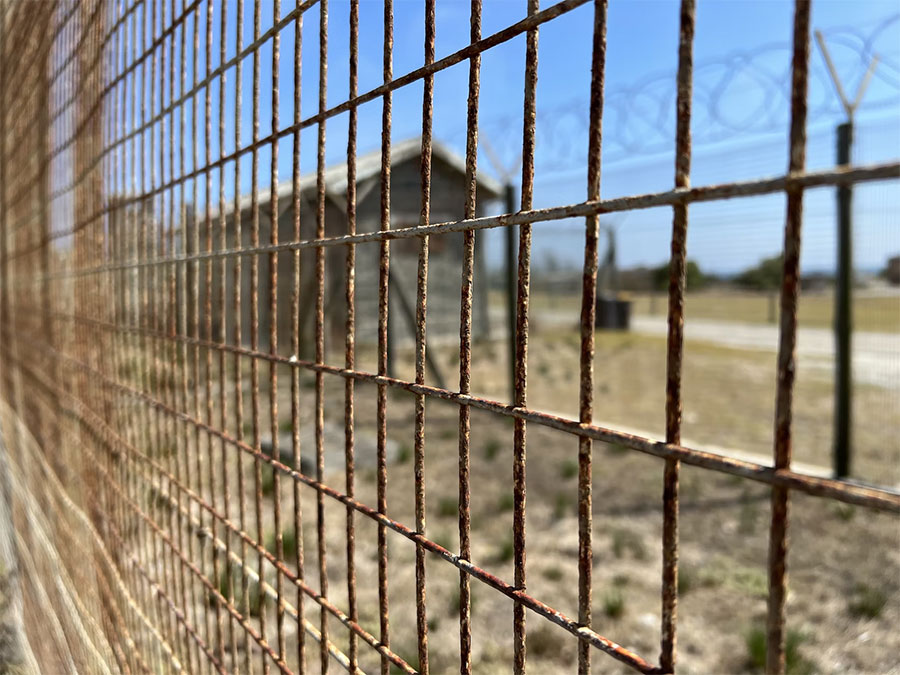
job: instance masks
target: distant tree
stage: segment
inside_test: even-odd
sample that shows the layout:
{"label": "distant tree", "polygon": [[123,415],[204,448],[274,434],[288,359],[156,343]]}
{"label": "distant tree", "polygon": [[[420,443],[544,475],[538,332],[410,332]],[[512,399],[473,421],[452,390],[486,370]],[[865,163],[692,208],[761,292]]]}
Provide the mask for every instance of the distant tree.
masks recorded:
{"label": "distant tree", "polygon": [[736,284],[745,288],[756,290],[774,290],[780,288],[783,270],[783,255],[779,255],[761,260],[756,266],[747,269],[740,273],[734,280]]}
{"label": "distant tree", "polygon": [[900,285],[900,254],[889,258],[883,270],[880,271],[878,276],[893,285]]}
{"label": "distant tree", "polygon": [[[697,290],[701,289],[709,283],[710,279],[700,268],[696,262],[689,260],[686,263],[686,286],[687,290]],[[653,283],[653,287],[659,290],[664,291],[668,290],[670,273],[669,262],[651,269]]]}

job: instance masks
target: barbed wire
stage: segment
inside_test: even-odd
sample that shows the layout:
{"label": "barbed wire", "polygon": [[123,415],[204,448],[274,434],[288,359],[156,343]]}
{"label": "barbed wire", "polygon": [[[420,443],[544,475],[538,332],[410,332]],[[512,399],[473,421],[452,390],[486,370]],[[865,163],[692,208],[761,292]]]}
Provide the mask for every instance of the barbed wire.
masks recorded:
{"label": "barbed wire", "polygon": [[[750,51],[735,52],[715,60],[698,63],[694,70],[693,134],[695,146],[722,142],[787,128],[790,105],[790,44],[770,43]],[[610,162],[672,150],[675,118],[675,72],[657,72],[629,86],[620,86],[607,89],[604,106],[604,160]],[[876,53],[880,58],[863,107],[867,113],[900,105],[900,67],[896,45],[900,43],[900,12],[878,21],[871,28],[843,26],[822,30],[842,74],[853,90]],[[585,97],[577,97],[552,106],[538,108],[535,131],[542,150],[536,156],[537,168],[545,174],[584,165],[585,140],[588,130],[588,105]],[[521,150],[521,116],[510,114],[482,120],[481,135],[488,138],[495,153],[506,166],[514,165]],[[811,63],[809,98],[809,120],[836,119],[844,114],[831,85],[824,60],[816,53]],[[447,139],[452,145],[465,140],[465,129],[461,128]]]}

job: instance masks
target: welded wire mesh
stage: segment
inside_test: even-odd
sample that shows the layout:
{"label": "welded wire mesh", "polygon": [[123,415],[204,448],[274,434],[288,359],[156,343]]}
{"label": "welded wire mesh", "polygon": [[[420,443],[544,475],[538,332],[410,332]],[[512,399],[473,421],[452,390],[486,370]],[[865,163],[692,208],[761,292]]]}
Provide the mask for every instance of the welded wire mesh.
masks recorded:
{"label": "welded wire mesh", "polygon": [[[326,671],[334,667],[420,672],[473,669],[473,586],[511,600],[514,671],[526,669],[526,625],[545,621],[576,638],[580,674],[611,657],[643,673],[675,669],[678,589],[679,470],[682,463],[771,485],[767,668],[784,672],[787,534],[791,490],[893,513],[900,512],[897,493],[791,471],[791,454],[799,259],[804,189],[900,177],[899,163],[805,172],[810,5],[798,0],[794,19],[788,172],[776,178],[694,187],[690,183],[694,0],[682,0],[678,52],[675,178],[672,190],[605,200],[600,191],[607,2],[594,1],[585,199],[579,203],[533,208],[536,88],[540,28],[588,1],[565,0],[544,8],[529,0],[524,19],[483,36],[480,0],[472,0],[468,45],[435,59],[435,0],[425,0],[424,65],[396,77],[393,68],[393,7],[386,1],[383,16],[383,84],[359,93],[359,5],[350,0],[348,53],[328,51],[328,2],[276,3],[264,26],[262,2],[215,3],[209,0],[95,0],[87,2],[3,2],[0,29],[0,304],[3,428],[9,454],[10,497],[26,584],[26,610],[50,626],[35,654],[45,671]],[[690,204],[774,193],[787,195],[773,468],[681,445],[682,375],[686,242]],[[600,214],[672,206],[664,443],[594,424],[594,343]],[[595,441],[662,458],[661,653],[639,655],[603,636],[592,619],[592,452]],[[580,330],[579,411],[577,421],[527,407],[531,227],[573,217],[585,218]],[[565,433],[577,451],[578,614],[565,615],[553,599],[529,594],[526,560],[526,439],[533,425]],[[525,36],[521,201],[517,213],[486,217],[479,210],[478,126],[481,56],[517,36]],[[473,304],[479,231],[515,227],[519,234],[514,397],[511,405],[472,394]],[[473,409],[511,420],[513,579],[501,578],[473,561],[471,430]],[[460,63],[468,67],[465,162],[461,219],[433,222],[432,211],[434,76]],[[461,232],[458,385],[434,386],[426,380],[430,239]],[[458,419],[458,547],[440,543],[426,531],[427,411],[441,401],[455,406]],[[422,88],[418,223],[391,230],[392,96],[413,84]],[[389,375],[391,244],[406,239],[415,245],[416,259],[414,379]],[[458,572],[459,663],[429,663],[426,554]],[[411,523],[394,519],[388,502],[389,404],[395,391],[413,397],[414,415],[403,422],[411,433],[415,514]],[[371,101],[381,103],[378,228],[357,229],[357,113]],[[357,367],[355,280],[365,247],[378,246],[375,372]],[[402,546],[414,551],[415,651],[392,649],[391,561]],[[327,228],[326,131],[329,121],[347,114],[348,134],[341,231]],[[374,500],[357,498],[358,385],[375,387]],[[341,470],[331,471],[326,408],[341,406]],[[338,59],[348,66],[348,96],[336,104],[328,96],[328,64]],[[357,534],[371,524],[378,530],[373,566],[356,555]],[[303,68],[303,22],[318,24],[315,65]],[[303,116],[301,76],[319,81],[316,113]],[[291,152],[292,179],[279,188],[279,152]],[[332,334],[325,305],[341,303],[340,336]],[[281,57],[293,59],[293,86],[279,80]],[[294,95],[291,119],[280,117],[280,91]],[[302,180],[302,159],[315,153],[315,178]],[[326,346],[344,346],[342,363],[329,362]],[[271,87],[269,106],[261,113],[260,90]],[[337,526],[343,551],[328,547]],[[326,514],[335,504],[345,510],[338,521]],[[279,329],[278,316],[289,316],[287,335]],[[313,330],[301,331],[307,310]]]}

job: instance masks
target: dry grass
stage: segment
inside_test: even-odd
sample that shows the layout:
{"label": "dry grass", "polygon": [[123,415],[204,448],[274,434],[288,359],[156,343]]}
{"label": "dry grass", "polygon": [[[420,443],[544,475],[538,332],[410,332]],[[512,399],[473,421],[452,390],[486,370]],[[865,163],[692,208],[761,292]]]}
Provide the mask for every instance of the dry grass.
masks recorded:
{"label": "dry grass", "polygon": [[[735,449],[770,458],[772,449],[776,368],[776,354],[736,349],[699,342],[686,343],[683,376],[684,418],[682,435],[689,444],[707,449]],[[630,429],[660,439],[664,438],[665,376],[666,362],[664,338],[631,334],[598,332],[596,336],[594,408],[595,420],[602,425]],[[900,484],[900,416],[896,415],[897,392],[858,383],[854,390],[854,438],[853,475],[859,479],[887,485]],[[574,330],[537,331],[530,336],[528,405],[532,407],[577,419],[578,391],[579,336]],[[831,467],[833,391],[832,373],[823,369],[800,366],[797,377],[794,404],[794,460],[826,468]],[[508,395],[505,348],[496,343],[475,346],[472,382],[474,392],[504,401]],[[570,470],[562,464],[553,474],[561,477]],[[398,371],[400,377],[412,376],[402,366]]]}
{"label": "dry grass", "polygon": [[[897,519],[804,496],[793,498],[789,625],[805,636],[798,653],[818,672],[882,672],[897,667],[900,638],[893,628],[899,620]],[[754,668],[747,637],[765,616],[769,491],[765,486],[685,466],[682,475],[680,662],[682,672],[745,672]],[[662,461],[620,447],[597,444],[594,455],[594,612],[596,630],[652,659],[658,654]],[[575,438],[537,425],[528,425],[528,589],[533,595],[571,616],[577,616],[577,488],[570,468],[578,455]],[[685,364],[685,436],[700,442],[770,453],[774,355],[689,344]],[[513,577],[511,539],[512,425],[505,419],[473,409],[471,440],[473,561],[510,582]],[[665,352],[663,339],[600,333],[597,337],[595,412],[604,421],[662,434]],[[458,549],[457,518],[458,408],[454,405],[428,398],[426,445],[427,536],[453,551]],[[534,332],[530,345],[529,406],[572,415],[576,401],[578,338],[573,332]],[[432,672],[445,673],[458,669],[458,571],[443,560],[427,556],[429,642]],[[473,580],[474,666],[478,673],[507,673],[512,659],[511,601]],[[414,548],[408,540],[388,532],[391,647],[416,662]],[[801,372],[795,414],[797,459],[827,464],[829,426],[820,420],[832,397],[829,383]],[[865,411],[857,430],[869,443],[859,446],[858,467],[885,476],[897,466],[897,421],[871,404],[879,391],[860,392]],[[529,664],[533,672],[570,672],[574,668],[575,638],[529,613]],[[378,636],[376,526],[357,515],[356,555],[361,624]],[[345,507],[325,500],[329,595],[340,607],[346,604]],[[474,391],[504,399],[506,370],[499,344],[480,344],[475,347]],[[411,527],[414,523],[413,466],[408,460],[389,466],[388,515]],[[400,446],[411,443],[414,397],[404,391],[389,390],[387,435]],[[303,488],[306,581],[318,588],[315,494]],[[357,438],[371,437],[375,430],[375,387],[360,383],[357,388]],[[343,414],[343,384],[326,379],[325,419],[339,424]],[[377,502],[374,472],[361,468],[357,473],[357,497],[368,505]],[[301,400],[301,425],[312,425],[312,391],[305,387]],[[625,672],[613,661],[597,652],[594,672]],[[333,621],[331,638],[344,649],[347,645],[346,630]],[[379,661],[364,647],[362,668],[377,671]],[[292,486],[282,480],[282,510],[292,505]],[[342,490],[344,473],[333,469],[325,481]],[[452,363],[453,349],[436,350],[442,363]],[[307,602],[307,618],[318,622],[316,607]],[[407,378],[408,363],[400,363],[397,376]],[[342,457],[343,447],[325,449]]]}
{"label": "dry grass", "polygon": [[[687,293],[685,311],[688,318],[711,319],[749,323],[775,323],[777,319],[778,293],[717,290]],[[853,317],[855,330],[894,333],[900,332],[900,295],[875,296],[858,290],[854,296]],[[798,319],[800,327],[832,328],[834,313],[834,296],[831,290],[801,292]],[[566,310],[576,317],[582,302],[579,295],[562,296],[536,292],[530,301],[533,312]],[[665,294],[632,293],[627,295],[633,300],[632,312],[636,315],[649,315],[666,316],[667,300]],[[491,296],[491,303],[503,307],[503,295],[495,291]]]}
{"label": "dry grass", "polygon": [[[893,627],[900,618],[900,600],[896,580],[899,569],[895,518],[866,512],[849,530],[844,516],[820,499],[798,496],[793,499],[790,622],[807,636],[800,650],[819,672],[883,672],[895,667],[900,639]],[[744,672],[752,668],[745,637],[764,617],[766,598],[766,557],[769,515],[767,487],[684,466],[682,485],[680,659],[684,672]],[[596,443],[594,469],[594,612],[597,631],[653,659],[658,648],[662,461],[636,453]],[[559,494],[575,495],[575,486],[559,478],[559,468],[578,453],[575,438],[533,425],[529,427],[528,494],[528,589],[533,595],[571,616],[577,616],[577,513],[557,513]],[[496,434],[512,437],[511,429],[498,429],[495,417],[473,410],[472,427],[472,529],[474,562],[510,582],[513,577],[510,537],[512,514],[501,507],[511,481],[511,453],[509,443],[491,461],[474,449]],[[455,407],[436,403],[428,405],[430,429],[426,473],[428,535],[455,552],[458,546],[456,519],[448,505],[455,504],[457,450],[456,437],[441,439],[441,431],[456,428]],[[429,643],[433,673],[448,673],[458,669],[458,572],[438,557],[427,556]],[[512,651],[511,601],[473,580],[474,666],[478,673],[508,672]],[[414,548],[408,540],[388,533],[392,645],[402,654],[415,655]],[[537,673],[570,672],[574,666],[574,638],[533,614],[528,615],[530,666]],[[378,635],[376,529],[366,518],[357,517],[357,570],[362,624]],[[329,596],[341,606],[346,602],[345,509],[326,502]],[[412,466],[395,464],[389,468],[388,514],[409,526],[414,522]],[[309,514],[303,530],[308,582],[318,587],[314,492],[303,489],[303,512]],[[405,436],[404,416],[410,397],[391,396],[388,429],[398,442]],[[359,479],[357,497],[367,503],[375,503],[375,481]],[[595,672],[626,672],[597,652]],[[885,600],[878,613],[859,610],[861,603],[872,597]],[[332,621],[332,639],[346,647],[346,631]],[[363,648],[365,671],[377,670],[377,660]],[[325,478],[331,485],[342,485],[343,475],[336,471]],[[290,485],[283,486],[282,504],[291,504]],[[361,403],[373,397],[369,387],[360,387]],[[316,621],[317,611],[308,604],[307,617]]]}
{"label": "dry grass", "polygon": [[[896,546],[897,519],[797,495],[792,499],[790,626],[806,636],[799,650],[818,672],[886,672],[898,667],[900,606],[900,554]],[[765,617],[769,492],[765,486],[684,466],[681,480],[680,670],[687,673],[742,672],[752,669],[746,636]],[[597,631],[653,660],[659,650],[661,496],[663,462],[622,447],[596,443],[593,468],[594,612]],[[577,616],[578,552],[577,485],[571,468],[578,456],[576,438],[532,423],[528,427],[527,567],[529,593],[572,617]],[[685,355],[685,438],[704,444],[770,453],[774,390],[774,355],[690,344]],[[598,333],[595,366],[595,416],[606,425],[631,427],[661,438],[664,406],[665,342],[658,338]],[[511,547],[512,424],[510,420],[473,409],[471,439],[472,561],[508,581],[514,580]],[[452,551],[458,551],[458,407],[429,397],[427,401],[426,472],[427,536]],[[529,407],[573,416],[577,408],[578,337],[575,332],[534,330],[530,345]],[[458,671],[459,571],[431,554],[426,559],[430,660],[434,674]],[[478,581],[473,581],[473,668],[477,673],[507,673],[512,659],[512,602]],[[391,649],[416,662],[414,545],[404,537],[387,532]],[[884,477],[897,471],[899,420],[878,405],[880,390],[860,388],[857,466],[861,472]],[[828,465],[830,382],[800,371],[795,414],[796,459]],[[356,553],[360,622],[372,635],[379,636],[377,528],[371,520],[357,514]],[[529,670],[541,673],[573,672],[575,662],[575,638],[529,612]],[[324,511],[329,599],[347,609],[346,508],[326,497]],[[387,513],[409,527],[415,526],[413,464],[401,449],[394,456],[388,472]],[[473,365],[473,392],[505,399],[507,370],[501,343],[476,344]],[[246,456],[241,460],[248,506],[247,532],[264,544],[274,528],[272,510],[277,496],[284,515],[293,513],[293,486],[289,479],[263,497],[262,532],[257,532],[253,510],[253,466]],[[312,588],[319,588],[316,494],[303,486],[301,497],[305,578]],[[410,393],[389,388],[387,434],[397,448],[412,447],[414,400]],[[375,436],[376,389],[360,382],[356,390],[356,439],[361,448]],[[343,380],[325,377],[325,423],[343,424]],[[366,504],[377,504],[375,473],[369,458],[359,456],[355,495]],[[343,492],[343,442],[326,445],[326,483]],[[314,419],[313,384],[305,378],[300,399],[301,436],[306,438]],[[231,447],[231,520],[237,522],[237,452]],[[626,672],[617,663],[597,651],[594,672]],[[454,347],[433,349],[452,382]],[[331,638],[342,650],[348,647],[347,630],[331,619]],[[361,668],[376,673],[379,665],[371,649],[361,645]],[[291,409],[286,371],[279,394],[279,408],[286,417]],[[412,378],[409,354],[399,349],[398,378]],[[276,644],[273,602],[266,605],[269,643]],[[315,643],[309,641],[308,673],[318,672]],[[307,599],[305,617],[318,625],[319,607]],[[297,642],[296,624],[287,620],[287,645]],[[296,605],[296,589],[285,583],[287,599]],[[266,577],[274,586],[275,570],[266,563]],[[315,450],[309,443],[300,450],[309,459]],[[208,480],[197,488],[210,500]],[[269,416],[262,394],[261,420]]]}
{"label": "dry grass", "polygon": [[[777,294],[718,291],[688,293],[686,297],[686,315],[695,318],[712,319],[750,323],[773,323],[773,311],[777,311],[778,301]],[[897,295],[889,296],[872,296],[857,291],[853,306],[855,330],[893,333],[900,332],[900,299]],[[801,293],[798,314],[799,326],[804,327],[832,328],[834,320],[834,297],[831,291]],[[633,298],[634,302],[633,311],[637,314],[666,314],[666,298],[635,294]]]}

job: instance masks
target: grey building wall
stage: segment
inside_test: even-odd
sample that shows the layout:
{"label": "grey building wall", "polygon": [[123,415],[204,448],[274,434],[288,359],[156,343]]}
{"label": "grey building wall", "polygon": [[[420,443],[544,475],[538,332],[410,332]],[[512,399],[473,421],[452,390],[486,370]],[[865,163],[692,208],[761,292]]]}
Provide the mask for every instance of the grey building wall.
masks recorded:
{"label": "grey building wall", "polygon": [[[273,309],[276,315],[277,354],[292,355],[294,272],[294,252],[277,253],[277,282],[274,308],[269,294],[271,263],[269,254],[241,257],[241,310],[238,315],[234,307],[235,257],[213,261],[213,333],[210,339],[219,340],[222,317],[217,307],[223,265],[226,279],[225,316],[226,342],[238,343],[236,317],[240,316],[242,345],[252,345],[251,325],[254,312],[258,322],[257,347],[262,351],[270,351],[269,327]],[[428,340],[458,339],[463,251],[463,233],[452,233],[430,237],[427,318]],[[401,305],[400,293],[415,307],[419,239],[392,240],[390,262],[389,322],[394,344],[412,343],[414,330]],[[377,343],[380,241],[356,245],[356,344],[363,345]],[[345,290],[347,246],[324,246],[325,265],[325,348],[344,345],[346,310]],[[391,167],[391,229],[418,225],[421,202],[419,161],[417,157]],[[464,175],[435,156],[432,174],[431,223],[463,219],[465,197]],[[300,250],[299,307],[300,358],[312,358],[315,344],[316,252],[312,248]],[[377,175],[358,184],[357,232],[368,232],[380,230],[380,183]],[[482,248],[476,235],[473,335],[476,339],[489,335],[486,273]],[[347,232],[347,220],[343,196],[327,195],[325,211],[325,236],[336,236]],[[301,198],[299,239],[303,240],[315,238],[317,222],[314,190],[306,190]],[[297,241],[290,198],[279,198],[278,242]],[[271,239],[270,205],[267,199],[259,205],[259,244],[268,244]],[[244,208],[240,221],[242,247],[252,246],[252,211]],[[233,212],[226,217],[228,248],[236,247],[236,225]],[[492,195],[479,189],[477,215],[483,215]],[[255,309],[250,296],[255,257],[258,302]],[[200,307],[204,307],[205,271],[200,263]]]}

